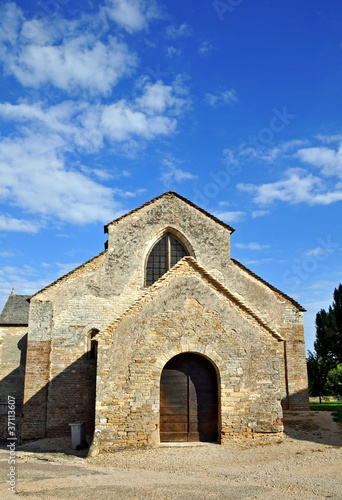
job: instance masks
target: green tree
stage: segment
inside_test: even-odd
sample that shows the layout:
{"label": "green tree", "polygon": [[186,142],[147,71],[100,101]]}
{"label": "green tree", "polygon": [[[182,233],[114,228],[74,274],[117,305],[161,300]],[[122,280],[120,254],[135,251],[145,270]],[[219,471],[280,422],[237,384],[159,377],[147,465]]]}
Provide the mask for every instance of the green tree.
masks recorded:
{"label": "green tree", "polygon": [[337,367],[329,371],[325,386],[325,392],[330,395],[335,396],[333,397],[338,398],[342,397],[342,364],[339,364]]}
{"label": "green tree", "polygon": [[[307,360],[309,384],[309,394],[312,396],[319,396],[321,403],[321,398],[324,393],[332,390],[332,383],[327,383],[329,373],[337,367],[338,363],[342,363],[342,283],[334,291],[332,304],[327,311],[322,308],[316,315],[316,338],[314,344],[314,353],[308,351],[308,356]],[[331,381],[334,380],[331,374]]]}
{"label": "green tree", "polygon": [[335,331],[334,348],[336,361],[339,363],[342,363],[342,283],[334,291],[334,295],[332,307],[332,314],[334,315],[335,327]]}
{"label": "green tree", "polygon": [[319,397],[319,402],[322,403],[322,398],[323,397],[328,375],[331,369],[331,364],[325,361],[322,357],[315,353],[308,351],[307,364],[308,371],[309,391],[309,395],[313,397]]}
{"label": "green tree", "polygon": [[314,343],[314,348],[317,355],[321,360],[330,365],[331,368],[336,365],[337,361],[336,350],[336,338],[337,334],[336,321],[336,317],[331,306],[330,305],[328,312],[323,309],[316,314],[316,339]]}

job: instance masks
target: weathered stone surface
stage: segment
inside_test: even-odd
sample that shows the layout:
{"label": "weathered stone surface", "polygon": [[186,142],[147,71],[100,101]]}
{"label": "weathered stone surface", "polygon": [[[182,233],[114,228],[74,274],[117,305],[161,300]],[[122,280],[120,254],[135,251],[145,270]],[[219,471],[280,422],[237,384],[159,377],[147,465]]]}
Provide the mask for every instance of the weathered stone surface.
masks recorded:
{"label": "weathered stone surface", "polygon": [[[108,225],[108,249],[32,297],[30,309],[23,431],[23,438],[59,435],[70,432],[68,424],[71,420],[88,420],[88,427],[96,426],[96,449],[106,450],[142,446],[157,446],[159,442],[159,377],[166,362],[180,352],[195,352],[208,358],[216,368],[219,381],[220,418],[219,425],[221,444],[235,436],[252,435],[257,432],[281,432],[281,401],[285,408],[307,408],[308,403],[303,326],[303,307],[256,276],[230,257],[230,235],[233,230],[173,193],[167,193],[152,202]],[[167,230],[176,236],[187,249],[191,257],[187,257],[149,288],[145,288],[145,266],[149,252]],[[90,337],[95,332],[99,343],[97,365],[89,357]],[[95,399],[95,370],[97,370]]]}
{"label": "weathered stone surface", "polygon": [[185,264],[171,274],[159,289],[155,289],[118,322],[109,328],[102,343],[100,335],[100,355],[103,371],[98,373],[97,412],[97,428],[101,430],[101,447],[114,449],[129,446],[155,445],[159,426],[159,412],[154,410],[160,406],[159,394],[160,378],[163,367],[168,360],[181,352],[194,352],[209,358],[218,372],[221,401],[221,425],[220,442],[224,443],[237,433],[243,436],[251,432],[278,432],[283,429],[279,425],[282,414],[280,401],[279,358],[278,346],[281,342],[258,323],[244,310],[200,276],[198,272]]}
{"label": "weathered stone surface", "polygon": [[24,384],[27,341],[27,326],[5,325],[7,326],[0,326],[0,439],[6,439],[8,436],[8,396],[15,399],[15,408],[16,416],[15,420],[17,433],[19,436],[21,425],[21,421],[23,409],[23,402]]}

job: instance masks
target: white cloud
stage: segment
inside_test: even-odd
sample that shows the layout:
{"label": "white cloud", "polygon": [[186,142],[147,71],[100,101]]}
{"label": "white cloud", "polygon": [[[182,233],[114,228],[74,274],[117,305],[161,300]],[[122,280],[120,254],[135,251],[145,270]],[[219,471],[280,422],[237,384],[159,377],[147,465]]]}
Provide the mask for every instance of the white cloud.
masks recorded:
{"label": "white cloud", "polygon": [[166,36],[170,39],[177,39],[189,36],[193,33],[190,27],[185,23],[182,23],[178,28],[173,25],[168,26],[166,30]]}
{"label": "white cloud", "polygon": [[114,104],[103,107],[99,126],[109,140],[122,141],[128,140],[132,136],[139,136],[146,139],[152,139],[157,136],[171,135],[176,129],[177,123],[176,117],[188,106],[188,99],[182,95],[186,90],[185,86],[180,84],[177,78],[172,86],[165,85],[161,82],[150,83],[149,81],[145,82],[141,96],[137,98],[131,104],[124,100],[122,100]]}
{"label": "white cloud", "polygon": [[121,189],[117,188],[114,188],[113,191],[114,194],[123,198],[134,198],[138,195],[142,194],[147,191],[143,188],[139,189],[135,192],[129,191],[125,191]]}
{"label": "white cloud", "polygon": [[297,148],[308,144],[308,141],[300,139],[296,139],[281,143],[271,149],[260,143],[260,148],[255,147],[250,143],[241,143],[234,154],[234,156],[240,160],[254,161],[255,160],[266,161],[271,163],[280,158],[288,158],[293,156],[293,153]]}
{"label": "white cloud", "polygon": [[78,19],[69,21],[57,16],[51,17],[47,16],[41,19],[25,19],[22,11],[10,3],[0,8],[0,61],[2,62],[5,74],[14,76],[23,86],[37,88],[50,84],[68,93],[74,93],[82,89],[94,94],[109,95],[113,88],[122,77],[129,75],[137,65],[137,57],[129,49],[125,42],[107,34],[102,37],[105,21],[100,17],[101,10],[92,16],[82,16]]}
{"label": "white cloud", "polygon": [[340,145],[337,150],[335,150],[325,147],[315,147],[302,149],[298,150],[297,155],[301,160],[301,161],[315,166],[321,168],[322,175],[329,176],[337,176],[342,178],[342,145]]}
{"label": "white cloud", "polygon": [[253,202],[260,204],[269,204],[278,200],[288,202],[294,204],[304,202],[312,205],[317,204],[327,205],[342,200],[342,190],[336,189],[329,190],[320,177],[316,177],[302,169],[289,169],[286,173],[285,179],[271,183],[266,183],[261,185],[245,184],[238,184],[236,188],[254,194]]}
{"label": "white cloud", "polygon": [[[0,215],[0,231],[20,232],[35,233],[39,230],[39,225],[31,221],[21,219],[17,219],[7,215]],[[10,256],[15,254],[5,253],[7,252],[2,252],[0,255],[4,257]],[[1,173],[1,166],[0,171]]]}
{"label": "white cloud", "polygon": [[238,222],[243,220],[246,214],[245,212],[241,211],[226,211],[222,212],[213,212],[213,216],[214,215],[219,219],[229,224],[231,223]]}
{"label": "white cloud", "polygon": [[269,248],[269,245],[261,245],[255,242],[251,242],[247,244],[239,243],[238,242],[235,246],[238,248],[242,249],[255,250],[263,250]]}
{"label": "white cloud", "polygon": [[107,106],[103,109],[100,124],[101,128],[108,139],[115,141],[126,141],[129,137],[133,135],[148,139],[151,139],[159,135],[168,135],[175,131],[177,123],[175,119],[158,115],[149,117],[139,110],[132,109],[126,101],[121,101],[115,104]]}
{"label": "white cloud", "polygon": [[163,15],[161,9],[154,0],[106,0],[106,12],[109,18],[113,20],[129,33],[132,33],[146,29],[151,21],[155,19],[160,19]]}
{"label": "white cloud", "polygon": [[85,89],[93,93],[100,93],[108,96],[119,79],[126,75],[130,74],[131,70],[136,66],[137,60],[135,56],[131,54],[126,44],[113,38],[109,39],[107,45],[88,35],[66,40],[59,45],[42,45],[33,44],[21,47],[18,54],[8,53],[5,60],[6,64],[4,68],[7,74],[13,74],[22,85],[37,88],[45,84],[49,83],[62,90],[73,93],[80,88]]}
{"label": "white cloud", "polygon": [[9,266],[6,266],[0,269],[0,300],[3,299],[3,303],[5,303],[13,286],[16,291],[20,291],[20,294],[31,295],[49,284],[52,280],[56,279],[55,276],[51,276],[34,280],[34,276],[41,274],[34,269],[28,269],[28,267],[21,268]]}
{"label": "white cloud", "polygon": [[[9,138],[0,140],[0,199],[8,201],[21,208],[45,217],[55,216],[61,220],[80,224],[112,220],[120,208],[113,197],[119,193],[115,189],[103,186],[100,182],[109,180],[112,176],[107,170],[99,168],[90,168],[82,164],[82,153],[98,151],[103,147],[106,138],[111,144],[129,144],[136,139],[146,141],[161,136],[168,136],[176,130],[178,116],[188,104],[187,89],[178,78],[172,85],[165,85],[160,82],[152,83],[146,79],[138,88],[140,95],[131,101],[121,100],[112,104],[92,104],[85,102],[65,101],[55,106],[50,106],[40,102],[32,104],[24,102],[15,105],[8,103],[0,104],[0,116],[4,119],[16,121],[18,132]],[[164,175],[179,182],[184,179],[195,178],[191,173],[174,168]],[[129,172],[125,171],[122,175],[127,176]]]}
{"label": "white cloud", "polygon": [[[15,205],[31,212],[45,216],[55,216],[62,220],[80,224],[102,221],[112,220],[117,206],[112,197],[112,190],[99,184],[79,172],[67,169],[62,156],[58,152],[62,142],[57,136],[51,135],[30,134],[23,138],[4,139],[0,144],[0,199],[9,200]],[[26,227],[30,227],[28,223]]]}
{"label": "white cloud", "polygon": [[269,258],[268,259],[250,260],[242,260],[243,264],[247,266],[252,265],[259,265],[266,262],[271,262],[275,259]]}
{"label": "white cloud", "polygon": [[227,148],[223,150],[223,157],[224,155],[223,162],[227,165],[236,165],[236,167],[239,163],[239,161],[238,159],[232,150],[228,148]]}
{"label": "white cloud", "polygon": [[326,253],[327,253],[326,250],[321,247],[316,247],[316,248],[309,250],[305,252],[305,256],[313,256],[322,255]]}
{"label": "white cloud", "polygon": [[231,88],[231,90],[222,91],[215,94],[207,93],[204,97],[206,101],[210,106],[215,107],[220,105],[236,103],[239,101],[235,90]]}
{"label": "white cloud", "polygon": [[330,135],[318,134],[314,137],[323,143],[327,144],[336,143],[341,143],[342,141],[342,134],[336,134]]}
{"label": "white cloud", "polygon": [[[328,287],[328,288],[332,289],[333,286],[336,286],[336,282],[335,281],[323,280],[318,280],[318,281],[307,287],[310,289],[323,289]],[[321,305],[320,308],[322,307]]]}
{"label": "white cloud", "polygon": [[164,184],[168,185],[174,182],[180,183],[185,180],[189,180],[196,179],[197,175],[192,174],[191,172],[185,171],[177,167],[174,162],[168,159],[161,160],[165,168],[162,171],[161,179]]}
{"label": "white cloud", "polygon": [[[140,193],[112,187],[118,175],[96,165],[84,165],[84,153],[96,153],[109,146],[121,154],[125,151],[132,155],[146,146],[147,141],[173,134],[177,128],[179,117],[189,105],[188,90],[183,77],[178,77],[168,85],[144,78],[137,82],[134,89],[134,97],[130,97],[130,90],[126,85],[123,90],[125,97],[102,101],[97,98],[110,95],[114,86],[137,67],[138,60],[125,43],[122,32],[118,38],[110,35],[106,23],[110,26],[113,20],[130,33],[147,28],[150,21],[162,16],[161,10],[153,0],[108,0],[92,17],[83,14],[77,20],[67,20],[58,15],[34,19],[26,18],[22,10],[12,2],[0,7],[0,60],[7,74],[15,77],[21,85],[40,90],[27,94],[30,98],[14,103],[0,103],[0,118],[11,123],[9,138],[0,137],[0,201],[40,216],[42,225],[48,217],[78,224],[112,220],[121,210],[121,204],[116,199],[136,196]],[[16,216],[1,216],[0,229],[34,231],[39,229],[38,223],[25,221]],[[196,177],[175,166],[165,175],[177,182]],[[186,35],[190,30],[186,24],[169,31],[174,38]],[[54,104],[65,92],[71,94],[70,99]],[[51,92],[50,84],[63,92]],[[113,184],[109,188],[102,184],[109,181]],[[38,96],[43,96],[39,102],[33,100]],[[127,170],[120,175],[129,176]]]}
{"label": "white cloud", "polygon": [[45,103],[37,102],[30,104],[26,102],[22,102],[16,105],[8,103],[0,103],[0,115],[3,119],[15,121],[17,125],[21,123],[31,123],[30,129],[40,133],[52,132],[65,140],[71,141],[77,146],[87,151],[97,149],[102,146],[103,134],[99,134],[98,127],[97,107],[89,105],[85,102],[81,103],[77,103],[72,101],[64,101],[57,105],[48,107]]}
{"label": "white cloud", "polygon": [[207,41],[203,41],[201,45],[199,49],[198,48],[198,53],[200,56],[204,56],[208,55],[212,51],[213,47],[211,43]]}
{"label": "white cloud", "polygon": [[180,56],[182,53],[181,49],[177,49],[177,48],[173,46],[169,46],[167,47],[166,48],[166,53],[167,57],[173,57]]}
{"label": "white cloud", "polygon": [[[9,2],[0,6],[0,42],[5,42],[13,47],[17,43],[18,33],[22,24],[24,20],[23,14],[20,8],[13,2]],[[3,47],[0,50],[0,54],[2,53]]]}
{"label": "white cloud", "polygon": [[270,213],[270,211],[264,210],[255,210],[257,211],[252,211],[252,217],[253,219],[259,217],[266,215]]}
{"label": "white cloud", "polygon": [[183,98],[176,94],[182,93],[188,91],[184,85],[181,86],[181,92],[180,92],[178,87],[179,83],[177,82],[172,85],[166,85],[159,81],[152,84],[151,82],[147,81],[143,90],[143,95],[135,100],[137,107],[150,115],[157,113],[164,113],[168,107],[176,115],[180,113],[186,105],[187,101]]}
{"label": "white cloud", "polygon": [[308,143],[308,141],[300,139],[295,139],[290,141],[284,142],[280,144],[275,147],[268,149],[259,150],[255,149],[254,152],[254,156],[259,159],[264,161],[273,162],[280,157],[285,157],[291,150],[291,155],[293,150]]}

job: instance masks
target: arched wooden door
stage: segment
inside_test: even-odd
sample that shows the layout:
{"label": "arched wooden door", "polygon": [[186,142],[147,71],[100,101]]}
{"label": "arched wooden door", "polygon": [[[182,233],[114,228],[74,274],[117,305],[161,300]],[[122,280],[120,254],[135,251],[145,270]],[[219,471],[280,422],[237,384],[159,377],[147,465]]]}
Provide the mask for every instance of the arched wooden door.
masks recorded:
{"label": "arched wooden door", "polygon": [[201,441],[216,442],[218,438],[218,385],[216,372],[214,367],[205,357],[192,353],[184,353],[174,357],[166,364],[161,375],[160,398],[160,442],[181,441]]}

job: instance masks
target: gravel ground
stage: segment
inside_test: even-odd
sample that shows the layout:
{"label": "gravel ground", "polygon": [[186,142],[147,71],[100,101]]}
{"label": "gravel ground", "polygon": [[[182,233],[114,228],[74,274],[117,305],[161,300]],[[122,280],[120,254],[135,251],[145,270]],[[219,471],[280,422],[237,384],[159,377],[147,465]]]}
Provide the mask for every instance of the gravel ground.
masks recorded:
{"label": "gravel ground", "polygon": [[[144,499],[159,500],[225,499],[229,500],[260,499],[342,499],[342,427],[333,421],[330,412],[287,412],[284,419],[286,432],[283,438],[265,438],[247,441],[237,441],[225,446],[211,444],[198,446],[162,447],[152,450],[124,451],[85,459],[85,452],[71,452],[69,440],[43,440],[27,444],[17,449],[16,488],[16,498],[29,499],[120,499],[137,500]],[[3,446],[0,450],[0,499],[12,499],[14,494],[8,490],[7,475],[9,470],[7,449]]]}

